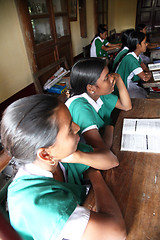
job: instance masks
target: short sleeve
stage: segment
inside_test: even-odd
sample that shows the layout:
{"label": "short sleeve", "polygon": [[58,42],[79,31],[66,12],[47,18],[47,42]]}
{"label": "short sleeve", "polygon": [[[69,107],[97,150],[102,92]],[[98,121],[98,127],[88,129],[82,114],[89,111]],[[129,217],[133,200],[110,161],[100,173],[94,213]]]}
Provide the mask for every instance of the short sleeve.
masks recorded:
{"label": "short sleeve", "polygon": [[69,108],[69,110],[71,114],[73,122],[74,122],[79,125],[80,129],[80,133],[82,133],[83,130],[91,126],[94,126],[94,128],[98,128],[96,118],[93,112],[92,106],[84,99],[82,97],[81,99],[75,100],[72,102]]}
{"label": "short sleeve", "polygon": [[87,226],[90,216],[90,210],[81,206],[77,206],[76,208],[69,218],[61,232],[57,240],[67,239],[74,240],[79,240],[81,239],[84,232]]}
{"label": "short sleeve", "polygon": [[105,105],[105,109],[103,109],[104,115],[103,117],[105,122],[105,125],[108,125],[112,123],[111,118],[111,116],[110,118],[112,112],[115,107],[118,100],[118,96],[117,96],[113,94],[111,94],[107,95],[101,96],[101,98]]}
{"label": "short sleeve", "polygon": [[140,63],[136,58],[132,58],[132,61],[128,61],[128,65],[129,69],[130,72],[134,72],[135,76],[136,75],[143,71],[143,69],[141,67]]}
{"label": "short sleeve", "polygon": [[104,46],[106,46],[110,43],[109,42],[108,40],[104,40]]}

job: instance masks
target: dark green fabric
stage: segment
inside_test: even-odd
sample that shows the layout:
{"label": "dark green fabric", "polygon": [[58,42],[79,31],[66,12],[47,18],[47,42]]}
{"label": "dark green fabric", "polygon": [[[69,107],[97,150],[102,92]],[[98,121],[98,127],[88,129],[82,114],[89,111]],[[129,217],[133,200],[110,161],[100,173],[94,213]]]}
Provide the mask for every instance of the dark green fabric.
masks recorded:
{"label": "dark green fabric", "polygon": [[[86,193],[86,188],[81,183],[83,179],[83,172],[89,168],[88,166],[81,164],[73,164],[63,163],[68,175],[68,182],[60,182],[53,179],[53,178],[30,175],[22,176],[14,180],[10,185],[8,189],[8,204],[9,208],[10,220],[12,225],[23,238],[28,240],[31,239],[43,240],[56,239],[59,234],[63,228],[66,222],[78,204],[81,205],[85,199]],[[78,148],[84,151],[88,152],[94,150],[89,146],[79,144]]]}

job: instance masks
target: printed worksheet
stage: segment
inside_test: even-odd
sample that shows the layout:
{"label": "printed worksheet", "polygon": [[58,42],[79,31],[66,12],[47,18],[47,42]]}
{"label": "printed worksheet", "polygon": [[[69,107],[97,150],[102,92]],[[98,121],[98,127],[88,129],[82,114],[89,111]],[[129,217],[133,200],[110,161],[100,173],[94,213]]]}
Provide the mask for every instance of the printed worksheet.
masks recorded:
{"label": "printed worksheet", "polygon": [[150,71],[159,70],[160,70],[160,63],[154,63],[152,64],[148,64],[148,67]]}
{"label": "printed worksheet", "polygon": [[160,81],[160,71],[156,71],[152,72],[154,80],[155,81]]}
{"label": "printed worksheet", "polygon": [[126,119],[126,117],[123,121],[122,135],[121,144],[121,150],[124,151],[147,152],[160,153],[160,120],[159,118],[155,119]]}

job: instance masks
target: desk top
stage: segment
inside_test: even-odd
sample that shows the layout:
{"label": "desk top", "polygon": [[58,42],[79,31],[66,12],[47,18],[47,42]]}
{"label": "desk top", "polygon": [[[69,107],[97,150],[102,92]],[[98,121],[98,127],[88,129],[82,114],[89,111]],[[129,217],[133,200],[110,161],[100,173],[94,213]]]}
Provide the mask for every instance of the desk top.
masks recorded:
{"label": "desk top", "polygon": [[[103,175],[107,183],[111,189],[119,205],[125,220],[128,235],[127,240],[145,240],[149,239],[156,240],[160,240],[160,166],[160,154],[131,152],[120,151],[123,118],[160,118],[160,99],[133,99],[133,106],[132,110],[127,112],[121,111],[116,124],[114,133],[113,146],[112,150],[118,157],[120,164],[118,167],[107,171],[103,171]],[[91,209],[95,209],[94,202],[93,193],[91,190],[91,197],[86,199],[85,205]]]}

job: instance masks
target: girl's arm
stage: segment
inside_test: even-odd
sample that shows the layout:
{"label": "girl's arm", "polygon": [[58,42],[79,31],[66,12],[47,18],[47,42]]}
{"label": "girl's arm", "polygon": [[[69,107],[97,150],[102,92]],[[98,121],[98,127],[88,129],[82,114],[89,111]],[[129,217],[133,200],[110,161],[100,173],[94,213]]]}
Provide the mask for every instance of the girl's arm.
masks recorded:
{"label": "girl's arm", "polygon": [[108,187],[105,182],[100,172],[100,171],[92,169],[88,169],[85,174],[86,175],[87,175],[91,182],[94,191],[96,206],[96,212],[91,211],[90,218],[84,233],[81,239],[82,240],[92,240],[103,239],[118,240],[122,240],[126,239],[126,232],[125,225],[121,212],[117,203],[113,195]]}
{"label": "girl's arm", "polygon": [[119,165],[118,159],[117,158],[110,150],[106,150],[106,149],[101,148],[99,149],[94,149],[94,151],[92,152],[82,152],[78,150],[72,154],[65,158],[61,160],[61,162],[74,163],[78,163],[90,166],[90,167],[101,170],[106,170],[110,169]]}
{"label": "girl's arm", "polygon": [[144,81],[149,81],[150,80],[152,76],[151,72],[146,72],[142,71],[142,72],[138,74],[139,78],[143,80]]}
{"label": "girl's arm", "polygon": [[116,48],[121,48],[121,44],[114,44],[108,43],[108,45],[106,46],[102,46],[101,48],[106,51],[112,50]]}
{"label": "girl's arm", "polygon": [[119,92],[119,98],[117,102],[115,107],[119,109],[127,111],[132,109],[132,105],[131,100],[125,85],[120,75],[116,73],[114,73],[112,74],[116,81],[116,84],[118,88]]}
{"label": "girl's arm", "polygon": [[145,63],[141,62],[141,69],[142,67],[143,71],[150,72],[148,67],[147,67]]}

